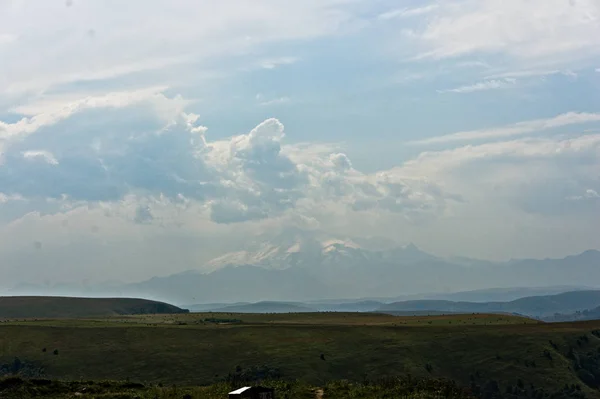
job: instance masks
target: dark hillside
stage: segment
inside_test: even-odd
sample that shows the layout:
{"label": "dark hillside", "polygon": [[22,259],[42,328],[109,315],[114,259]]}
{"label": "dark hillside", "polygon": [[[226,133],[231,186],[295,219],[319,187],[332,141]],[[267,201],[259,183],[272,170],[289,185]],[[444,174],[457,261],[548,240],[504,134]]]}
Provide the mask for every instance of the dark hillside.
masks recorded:
{"label": "dark hillside", "polygon": [[8,319],[21,318],[63,318],[92,317],[122,315],[184,313],[188,311],[166,303],[142,299],[126,298],[86,298],[64,297],[36,297],[17,296],[13,297],[0,297],[0,318]]}

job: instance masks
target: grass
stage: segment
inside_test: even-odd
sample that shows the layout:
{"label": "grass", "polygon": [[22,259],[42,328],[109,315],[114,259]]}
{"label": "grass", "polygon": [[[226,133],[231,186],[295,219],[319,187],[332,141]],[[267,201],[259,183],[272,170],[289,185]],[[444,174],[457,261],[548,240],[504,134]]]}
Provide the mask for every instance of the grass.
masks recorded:
{"label": "grass", "polygon": [[183,312],[183,310],[172,305],[160,302],[142,299],[128,298],[86,298],[39,296],[18,296],[14,297],[0,297],[0,318],[9,319],[19,318],[54,317],[70,318],[83,317],[97,317],[113,315],[130,314],[171,313]]}
{"label": "grass", "polygon": [[[186,386],[214,384],[237,375],[250,379],[273,378],[289,381],[299,380],[312,386],[327,387],[330,382],[344,380],[358,382],[410,374],[414,378],[447,378],[465,386],[482,387],[494,380],[503,391],[521,382],[528,389],[541,386],[551,392],[558,392],[567,385],[592,397],[600,395],[581,381],[579,369],[587,366],[575,357],[594,360],[593,354],[600,353],[600,338],[590,332],[600,330],[600,322],[546,324],[518,317],[491,315],[462,315],[402,317],[365,313],[272,314],[265,315],[200,313],[175,315],[147,315],[81,320],[14,320],[0,323],[0,364],[10,365],[17,356],[24,365],[23,369],[47,378],[73,380],[130,380],[144,383]],[[351,393],[362,388],[354,384]]]}
{"label": "grass", "polygon": [[[10,399],[35,397],[54,398],[67,398],[78,397],[83,398],[146,399],[178,398],[191,399],[219,399],[227,397],[227,393],[239,386],[228,383],[219,383],[208,386],[196,387],[189,387],[146,385],[137,383],[108,381],[88,381],[68,382],[39,379],[24,380],[20,378],[11,377],[0,380],[0,397]],[[298,381],[265,381],[263,385],[274,388],[277,398],[311,399],[316,397],[347,398],[391,398],[424,399],[435,398],[466,399],[473,398],[467,390],[459,388],[452,382],[441,380],[428,380],[394,379],[396,380],[354,384],[344,381],[332,382],[321,388]]]}

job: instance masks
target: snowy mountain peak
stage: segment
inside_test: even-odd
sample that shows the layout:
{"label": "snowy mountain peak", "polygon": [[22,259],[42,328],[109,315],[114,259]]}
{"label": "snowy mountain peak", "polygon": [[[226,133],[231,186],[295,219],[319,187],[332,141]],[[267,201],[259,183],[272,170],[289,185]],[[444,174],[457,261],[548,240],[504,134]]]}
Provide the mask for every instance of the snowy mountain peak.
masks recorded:
{"label": "snowy mountain peak", "polygon": [[411,243],[405,246],[386,250],[370,250],[361,245],[359,240],[354,240],[349,238],[335,237],[319,232],[306,231],[298,229],[289,229],[276,234],[262,235],[246,245],[242,250],[226,254],[210,261],[205,267],[214,270],[227,266],[251,265],[271,269],[286,269],[292,267],[301,267],[310,269],[329,268],[340,268],[345,269],[354,266],[365,266],[382,261],[387,262],[418,262],[436,258],[424,252]]}
{"label": "snowy mountain peak", "polygon": [[332,240],[327,240],[320,243],[322,248],[322,252],[324,253],[338,250],[342,250],[346,248],[358,249],[362,248],[357,244],[350,240],[346,240],[330,239]]}
{"label": "snowy mountain peak", "polygon": [[314,262],[319,259],[328,258],[334,256],[348,256],[353,251],[360,251],[362,247],[352,240],[327,237],[317,237],[301,231],[289,231],[284,234],[278,235],[267,240],[261,241],[262,236],[256,241],[249,243],[243,250],[229,253],[209,261],[205,266],[210,269],[216,269],[230,265],[254,265],[277,269],[287,268],[302,263]]}

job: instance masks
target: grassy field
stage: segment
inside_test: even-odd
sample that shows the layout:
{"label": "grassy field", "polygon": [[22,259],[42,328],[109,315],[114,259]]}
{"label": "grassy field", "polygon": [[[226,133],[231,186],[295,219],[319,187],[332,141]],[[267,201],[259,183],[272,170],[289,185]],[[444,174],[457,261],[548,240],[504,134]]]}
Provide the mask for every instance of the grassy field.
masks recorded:
{"label": "grassy field", "polygon": [[[83,381],[69,382],[41,379],[26,380],[16,377],[0,378],[0,397],[10,399],[35,397],[54,398],[91,397],[109,399],[164,399],[173,398],[196,399],[222,399],[227,397],[227,393],[239,387],[226,382],[206,386],[188,387],[149,385],[129,382],[101,381]],[[405,378],[363,383],[353,383],[345,381],[334,381],[322,387],[316,387],[301,381],[290,382],[281,380],[264,381],[264,386],[274,388],[277,399],[308,399],[328,397],[342,399],[349,398],[391,398],[424,399],[444,398],[451,399],[474,399],[467,389],[461,388],[449,381],[430,379],[409,379]]]}
{"label": "grassy field", "polygon": [[[494,384],[503,392],[516,389],[536,392],[542,387],[548,392],[561,392],[566,387],[576,395],[585,394],[589,397],[600,397],[595,386],[600,358],[600,322],[546,324],[518,317],[491,315],[460,315],[410,317],[357,313],[275,314],[206,314],[152,315],[70,320],[11,320],[0,323],[0,362],[6,372],[18,368],[24,376],[72,380],[128,380],[149,384],[175,384],[182,386],[210,384],[233,379],[243,380],[268,379],[299,380],[311,386],[324,387],[336,380],[363,381],[406,375],[416,378],[446,378],[475,390],[494,389]],[[18,367],[14,366],[15,358],[19,359]]]}

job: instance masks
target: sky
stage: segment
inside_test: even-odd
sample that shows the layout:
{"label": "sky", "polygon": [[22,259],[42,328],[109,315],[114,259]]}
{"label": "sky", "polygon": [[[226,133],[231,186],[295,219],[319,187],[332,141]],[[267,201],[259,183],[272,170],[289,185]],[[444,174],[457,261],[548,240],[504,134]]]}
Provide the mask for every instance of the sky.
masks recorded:
{"label": "sky", "polygon": [[600,3],[596,0],[456,0],[448,1],[370,0],[176,0],[0,0],[0,288],[19,283],[99,282],[109,280],[135,281],[192,269],[200,271],[208,260],[239,248],[256,235],[296,228],[342,237],[379,237],[404,245],[410,242],[439,256],[466,256],[490,260],[561,257],[600,247],[600,25]]}

